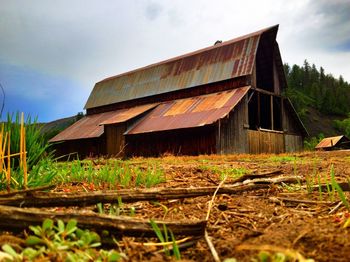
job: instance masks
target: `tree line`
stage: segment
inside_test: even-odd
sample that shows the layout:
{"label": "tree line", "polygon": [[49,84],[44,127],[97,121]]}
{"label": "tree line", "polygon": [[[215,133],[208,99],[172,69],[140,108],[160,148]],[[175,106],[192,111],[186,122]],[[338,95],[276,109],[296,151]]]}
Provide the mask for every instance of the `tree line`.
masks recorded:
{"label": "tree line", "polygon": [[303,65],[301,66],[295,64],[291,66],[288,63],[284,64],[284,68],[287,80],[288,87],[285,91],[285,95],[290,98],[301,118],[305,120],[306,113],[309,107],[313,107],[317,109],[322,113],[326,115],[335,115],[348,117],[342,121],[337,121],[334,123],[335,127],[349,136],[350,136],[350,85],[341,75],[337,78],[330,73],[326,73],[323,67],[317,68],[315,64],[310,65],[310,63],[305,59]]}
{"label": "tree line", "polygon": [[341,75],[337,78],[330,73],[326,73],[323,67],[317,68],[315,64],[310,65],[306,59],[302,66],[296,65],[291,66],[287,64],[284,64],[284,68],[286,75],[288,84],[288,88],[286,91],[286,95],[291,99],[297,110],[302,116],[309,105],[317,109],[324,114],[331,115],[336,115],[347,116],[350,111],[350,85]]}

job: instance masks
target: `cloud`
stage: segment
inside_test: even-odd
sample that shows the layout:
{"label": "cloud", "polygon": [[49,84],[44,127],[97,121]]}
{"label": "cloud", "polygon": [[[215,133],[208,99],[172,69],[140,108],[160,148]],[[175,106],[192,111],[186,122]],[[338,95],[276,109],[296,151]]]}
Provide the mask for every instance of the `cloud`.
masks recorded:
{"label": "cloud", "polygon": [[150,3],[146,5],[146,8],[145,13],[146,17],[152,21],[153,20],[157,19],[157,17],[159,17],[161,13],[163,8],[162,7],[159,3],[154,2],[150,2]]}
{"label": "cloud", "polygon": [[[0,0],[0,63],[15,67],[14,72],[22,72],[18,77],[27,82],[35,81],[22,71],[34,72],[41,83],[31,83],[32,92],[27,94],[34,99],[56,95],[62,101],[72,96],[79,96],[79,108],[83,108],[86,99],[96,82],[106,77],[117,74],[205,47],[211,45],[217,40],[226,40],[280,23],[278,38],[283,61],[291,63],[302,63],[304,59],[323,67],[336,75],[342,74],[346,80],[350,81],[350,70],[348,60],[350,49],[349,0],[324,1],[299,0],[287,1],[272,0],[260,1],[247,0],[243,1],[223,0],[215,2],[210,0],[196,1],[176,0],[106,1],[88,0],[59,0],[53,5],[50,1],[40,0],[23,1],[17,0]],[[79,86],[79,92],[69,92],[64,86]],[[18,82],[15,88],[17,93],[23,93],[23,89]],[[59,79],[60,85],[52,85],[52,79]],[[57,94],[54,89],[63,90]]]}

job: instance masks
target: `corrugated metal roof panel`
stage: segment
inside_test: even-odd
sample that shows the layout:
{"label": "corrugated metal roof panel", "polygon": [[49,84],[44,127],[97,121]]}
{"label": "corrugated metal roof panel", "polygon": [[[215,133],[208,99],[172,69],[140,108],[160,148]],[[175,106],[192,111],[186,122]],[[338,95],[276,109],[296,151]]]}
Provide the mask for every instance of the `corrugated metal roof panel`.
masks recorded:
{"label": "corrugated metal roof panel", "polygon": [[103,113],[98,114],[88,115],[84,117],[51,139],[50,142],[54,142],[79,139],[92,138],[100,137],[104,132],[104,128],[103,125],[120,123],[125,122],[153,108],[159,104],[148,104],[127,109],[123,109],[115,111],[111,111]]}
{"label": "corrugated metal roof panel", "polygon": [[184,55],[116,76],[109,78],[97,83],[89,97],[85,107],[87,109],[135,99],[174,91],[242,76],[251,74],[253,69],[257,48],[261,34],[272,30],[277,33],[278,26],[274,26],[260,31],[213,46]]}
{"label": "corrugated metal roof panel", "polygon": [[159,104],[157,103],[153,104],[148,104],[140,106],[137,106],[132,108],[115,111],[115,114],[114,114],[106,120],[100,123],[100,125],[104,125],[115,124],[125,122],[149,110],[157,106]]}
{"label": "corrugated metal roof panel", "polygon": [[57,135],[48,142],[56,142],[60,141],[80,139],[89,138],[94,138],[99,137],[103,134],[104,130],[103,126],[100,126],[100,123],[111,117],[115,112],[111,111],[112,112],[100,113],[102,114],[89,115],[84,117],[72,125],[67,128]]}
{"label": "corrugated metal roof panel", "polygon": [[322,139],[319,144],[314,148],[318,149],[325,148],[329,148],[334,146],[344,137],[342,134],[341,136],[329,137]]}
{"label": "corrugated metal roof panel", "polygon": [[234,108],[249,90],[250,86],[246,86],[228,91],[221,92],[208,95],[194,97],[163,103],[158,106],[135,126],[129,130],[124,134],[128,135],[177,129],[197,127],[212,124],[224,117]]}

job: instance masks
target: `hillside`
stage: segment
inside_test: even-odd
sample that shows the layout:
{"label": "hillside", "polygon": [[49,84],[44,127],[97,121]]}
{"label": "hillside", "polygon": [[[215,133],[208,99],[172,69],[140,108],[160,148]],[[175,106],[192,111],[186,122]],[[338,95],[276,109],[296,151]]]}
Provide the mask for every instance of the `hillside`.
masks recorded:
{"label": "hillside", "polygon": [[76,122],[79,119],[80,115],[77,115],[73,116],[60,119],[55,120],[47,123],[42,123],[41,131],[44,136],[45,136],[46,140],[48,140],[55,136],[57,134],[65,129],[69,126]]}
{"label": "hillside", "polygon": [[309,133],[311,137],[317,136],[321,133],[326,136],[331,136],[341,134],[350,135],[350,130],[348,117],[350,113],[350,84],[344,80],[342,76],[335,78],[331,73],[326,73],[323,67],[317,68],[315,64],[310,65],[306,59],[301,67],[295,64],[291,66],[287,64],[284,65],[285,72],[288,84],[285,94],[292,102]]}
{"label": "hillside", "polygon": [[320,134],[322,134],[326,137],[339,135],[343,132],[335,128],[334,121],[337,120],[342,120],[345,118],[341,116],[323,114],[318,110],[312,107],[309,107],[306,112],[305,115],[303,122],[310,136],[311,137],[315,137],[319,135]]}

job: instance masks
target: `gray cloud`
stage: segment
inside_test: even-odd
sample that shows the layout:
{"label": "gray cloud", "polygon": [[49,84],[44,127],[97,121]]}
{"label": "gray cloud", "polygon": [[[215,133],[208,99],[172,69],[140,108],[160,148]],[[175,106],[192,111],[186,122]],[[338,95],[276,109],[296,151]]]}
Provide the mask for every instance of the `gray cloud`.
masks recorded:
{"label": "gray cloud", "polygon": [[22,66],[51,75],[55,75],[80,83],[79,92],[82,96],[87,96],[95,83],[103,78],[211,45],[218,39],[226,40],[276,24],[280,24],[278,39],[282,53],[283,60],[290,63],[301,63],[305,58],[322,66],[336,75],[342,74],[350,81],[349,54],[350,33],[349,18],[349,1],[309,1],[305,0],[281,1],[277,0],[257,1],[250,0],[242,1],[223,0],[217,3],[209,0],[199,1],[172,0],[132,1],[62,0],[53,2],[42,0],[23,1],[15,0],[0,0],[0,60],[4,63]]}
{"label": "gray cloud", "polygon": [[147,18],[151,20],[155,20],[156,18],[160,16],[161,13],[163,8],[162,7],[159,3],[154,2],[150,2],[150,3],[146,5],[145,13]]}

